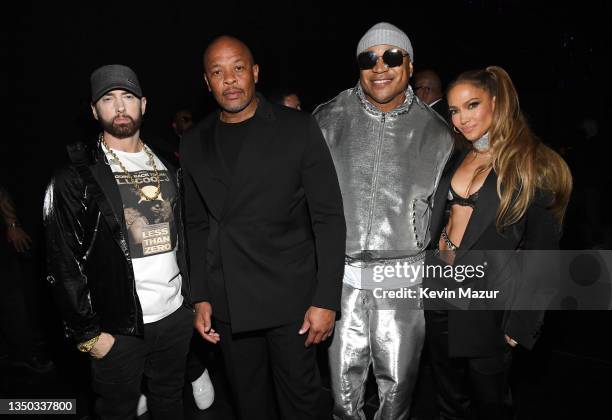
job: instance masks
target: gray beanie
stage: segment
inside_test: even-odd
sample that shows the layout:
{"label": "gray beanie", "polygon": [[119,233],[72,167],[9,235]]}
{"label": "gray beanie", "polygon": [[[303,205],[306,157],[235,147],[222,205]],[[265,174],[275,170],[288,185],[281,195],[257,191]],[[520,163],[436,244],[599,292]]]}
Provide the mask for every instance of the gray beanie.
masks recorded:
{"label": "gray beanie", "polygon": [[360,40],[357,47],[357,55],[371,47],[378,45],[385,44],[393,46],[405,50],[408,54],[412,63],[414,63],[413,50],[411,43],[407,35],[399,28],[387,22],[381,22],[371,27]]}
{"label": "gray beanie", "polygon": [[133,70],[126,66],[115,64],[113,65],[105,65],[95,70],[90,77],[92,103],[95,103],[108,92],[115,89],[122,89],[128,91],[141,98],[143,94],[138,78]]}

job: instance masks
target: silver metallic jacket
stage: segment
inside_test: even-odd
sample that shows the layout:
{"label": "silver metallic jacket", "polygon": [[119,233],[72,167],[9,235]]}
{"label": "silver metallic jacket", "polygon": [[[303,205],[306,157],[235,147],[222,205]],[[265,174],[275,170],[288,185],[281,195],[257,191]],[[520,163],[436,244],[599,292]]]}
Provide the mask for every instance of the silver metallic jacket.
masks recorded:
{"label": "silver metallic jacket", "polygon": [[422,252],[430,242],[429,224],[434,194],[444,167],[452,151],[453,145],[451,132],[442,118],[416,97],[409,85],[406,94],[406,100],[401,106],[385,114],[367,101],[359,83],[356,87],[342,92],[332,100],[317,107],[314,113],[330,149],[336,169],[342,193],[347,229],[346,255],[348,264],[357,265],[363,263],[402,259],[421,259]]}

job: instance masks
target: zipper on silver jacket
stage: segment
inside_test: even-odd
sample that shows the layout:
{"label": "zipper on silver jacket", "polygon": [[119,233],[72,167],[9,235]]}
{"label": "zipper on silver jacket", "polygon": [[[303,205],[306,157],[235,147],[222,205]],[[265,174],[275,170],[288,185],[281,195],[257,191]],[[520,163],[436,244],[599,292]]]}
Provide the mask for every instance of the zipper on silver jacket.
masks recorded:
{"label": "zipper on silver jacket", "polygon": [[370,206],[368,217],[368,221],[366,233],[366,238],[364,246],[365,250],[369,250],[370,246],[369,246],[373,217],[374,209],[376,198],[378,175],[380,163],[382,145],[384,136],[385,122],[386,113],[382,113],[381,127],[377,145],[374,168],[372,179],[372,188],[370,198]]}

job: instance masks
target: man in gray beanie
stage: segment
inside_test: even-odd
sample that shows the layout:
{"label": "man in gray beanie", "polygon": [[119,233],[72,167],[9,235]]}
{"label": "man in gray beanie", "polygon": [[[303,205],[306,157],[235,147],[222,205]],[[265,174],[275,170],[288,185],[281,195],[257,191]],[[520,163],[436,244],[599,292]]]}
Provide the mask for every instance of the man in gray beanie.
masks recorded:
{"label": "man in gray beanie", "polygon": [[452,136],[445,122],[414,95],[409,83],[413,68],[414,52],[408,36],[398,28],[388,23],[377,23],[359,41],[356,53],[360,76],[357,86],[342,92],[332,100],[319,106],[314,113],[329,146],[337,171],[343,198],[347,232],[341,312],[329,351],[330,370],[335,419],[364,419],[363,408],[366,377],[371,363],[379,390],[380,406],[375,419],[401,420],[408,418],[425,333],[422,306],[418,299],[384,299],[386,290],[420,286],[422,274],[402,279],[396,267],[422,267],[425,250],[429,242],[429,221],[434,193],[446,162],[452,152]]}

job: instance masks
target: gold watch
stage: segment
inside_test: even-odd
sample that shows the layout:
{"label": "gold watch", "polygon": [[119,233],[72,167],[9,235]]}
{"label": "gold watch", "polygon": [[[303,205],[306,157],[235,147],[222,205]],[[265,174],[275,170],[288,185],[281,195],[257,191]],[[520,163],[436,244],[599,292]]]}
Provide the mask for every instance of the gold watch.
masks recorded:
{"label": "gold watch", "polygon": [[91,350],[95,345],[100,337],[100,335],[99,335],[77,345],[77,348],[79,351],[87,353],[91,351]]}

